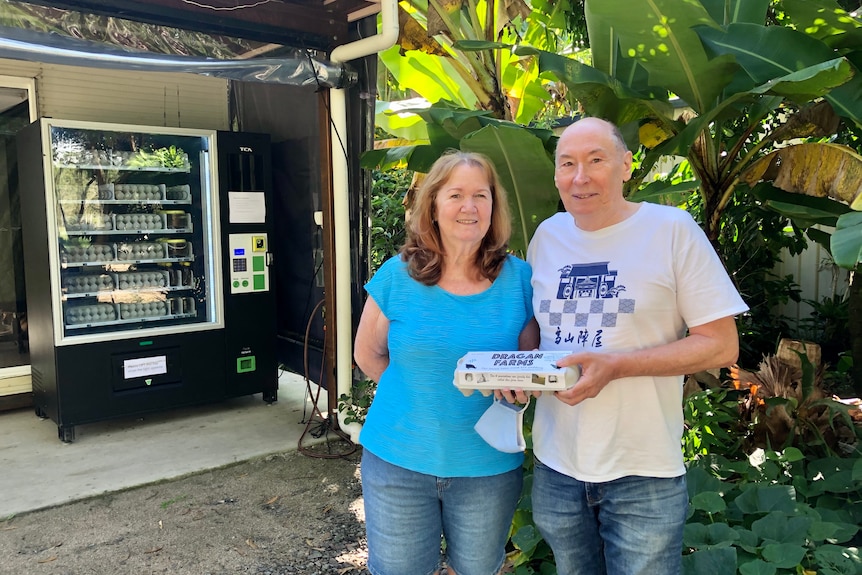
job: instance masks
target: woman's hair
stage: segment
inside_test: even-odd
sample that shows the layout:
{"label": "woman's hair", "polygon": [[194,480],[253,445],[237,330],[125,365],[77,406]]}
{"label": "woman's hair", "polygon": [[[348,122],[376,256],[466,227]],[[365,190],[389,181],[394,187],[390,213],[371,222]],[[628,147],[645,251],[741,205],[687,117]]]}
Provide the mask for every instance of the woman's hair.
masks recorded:
{"label": "woman's hair", "polygon": [[483,154],[454,151],[445,154],[436,161],[417,189],[407,228],[407,238],[400,251],[407,264],[411,277],[426,285],[435,285],[441,280],[444,250],[439,228],[436,223],[436,198],[441,188],[446,184],[455,168],[461,165],[476,167],[483,171],[490,187],[492,202],[492,210],[490,226],[476,254],[475,266],[480,276],[493,280],[498,276],[506,257],[511,231],[510,211],[506,193],[502,187],[493,164]]}

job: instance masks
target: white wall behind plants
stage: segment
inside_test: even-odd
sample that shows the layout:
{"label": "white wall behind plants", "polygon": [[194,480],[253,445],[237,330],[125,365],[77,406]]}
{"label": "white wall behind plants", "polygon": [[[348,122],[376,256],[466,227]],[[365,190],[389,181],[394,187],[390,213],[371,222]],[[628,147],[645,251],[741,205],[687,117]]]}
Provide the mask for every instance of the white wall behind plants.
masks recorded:
{"label": "white wall behind plants", "polygon": [[0,59],[0,75],[36,78],[37,111],[39,115],[61,119],[156,126],[225,130],[229,129],[228,96],[228,81],[194,74],[128,71],[57,65],[5,59]]}
{"label": "white wall behind plants", "polygon": [[[780,276],[792,275],[801,290],[800,296],[804,300],[811,300],[819,303],[824,297],[841,296],[845,295],[848,287],[849,271],[835,266],[828,251],[816,243],[809,241],[808,249],[795,257],[785,250],[782,254],[783,259],[775,269],[775,273]],[[791,324],[808,317],[812,310],[811,306],[803,302],[798,303],[791,301],[775,310],[790,319]],[[831,233],[833,229],[824,227],[823,230]]]}

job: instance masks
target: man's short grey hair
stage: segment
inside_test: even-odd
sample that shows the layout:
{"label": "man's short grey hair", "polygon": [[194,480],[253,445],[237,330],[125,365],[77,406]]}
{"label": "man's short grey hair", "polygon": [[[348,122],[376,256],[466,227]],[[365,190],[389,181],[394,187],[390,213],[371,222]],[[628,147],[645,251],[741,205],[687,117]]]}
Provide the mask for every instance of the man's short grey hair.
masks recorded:
{"label": "man's short grey hair", "polygon": [[[618,149],[622,154],[629,150],[623,135],[619,127],[613,122],[604,118],[598,117],[592,117],[586,116],[579,119],[571,125],[575,125],[579,121],[583,119],[591,118],[599,120],[605,123],[609,126],[612,136],[617,146]],[[557,150],[555,150],[555,159],[557,156]]]}

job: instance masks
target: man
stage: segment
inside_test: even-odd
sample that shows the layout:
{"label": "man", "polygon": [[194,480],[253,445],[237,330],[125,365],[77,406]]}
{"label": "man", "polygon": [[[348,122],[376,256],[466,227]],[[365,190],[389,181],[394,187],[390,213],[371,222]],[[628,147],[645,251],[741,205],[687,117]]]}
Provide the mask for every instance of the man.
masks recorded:
{"label": "man", "polygon": [[582,377],[571,389],[539,397],[532,431],[536,461],[532,499],[534,521],[554,552],[559,575],[647,575],[680,573],[682,537],[688,502],[680,441],[683,430],[682,396],[683,374],[734,364],[738,355],[738,336],[733,316],[747,309],[704,233],[685,210],[625,200],[622,185],[631,178],[632,158],[616,125],[597,118],[584,118],[567,128],[558,141],[554,179],[566,210],[541,223],[526,254],[533,269],[534,307],[542,350],[573,350],[559,366],[580,366]]}

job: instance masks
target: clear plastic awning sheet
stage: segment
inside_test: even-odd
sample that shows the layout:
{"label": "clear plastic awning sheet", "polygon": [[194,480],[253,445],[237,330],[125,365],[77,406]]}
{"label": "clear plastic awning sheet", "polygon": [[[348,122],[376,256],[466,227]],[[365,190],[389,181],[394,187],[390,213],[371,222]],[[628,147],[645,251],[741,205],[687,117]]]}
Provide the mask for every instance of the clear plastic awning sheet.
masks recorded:
{"label": "clear plastic awning sheet", "polygon": [[[254,42],[163,27],[102,16],[74,12],[6,0],[0,0],[0,58],[100,68],[148,71],[193,73],[232,80],[330,88],[343,88],[356,82],[356,74],[345,66],[317,58],[314,52],[277,46],[263,46]],[[249,57],[257,52],[276,52],[278,57]]]}

